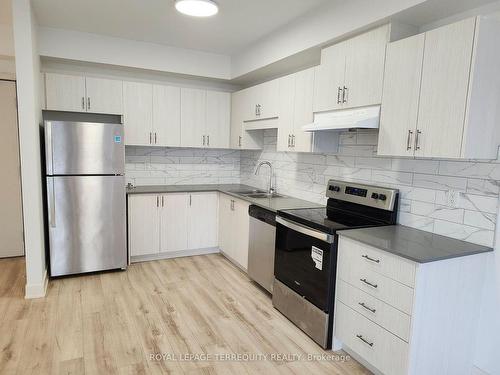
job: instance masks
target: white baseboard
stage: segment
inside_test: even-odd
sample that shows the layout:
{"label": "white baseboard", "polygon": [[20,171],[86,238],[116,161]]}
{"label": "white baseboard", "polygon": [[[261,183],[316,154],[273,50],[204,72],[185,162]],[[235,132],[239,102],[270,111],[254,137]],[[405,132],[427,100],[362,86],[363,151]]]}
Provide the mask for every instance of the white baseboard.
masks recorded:
{"label": "white baseboard", "polygon": [[183,257],[200,255],[204,255],[216,253],[220,252],[218,246],[213,248],[209,248],[188,250],[184,250],[153,254],[150,255],[132,256],[130,258],[131,263],[143,262],[148,261],[167,259]]}
{"label": "white baseboard", "polygon": [[48,285],[48,279],[47,270],[44,271],[42,282],[39,284],[26,284],[25,289],[25,299],[29,299],[42,298],[46,296],[47,289]]}

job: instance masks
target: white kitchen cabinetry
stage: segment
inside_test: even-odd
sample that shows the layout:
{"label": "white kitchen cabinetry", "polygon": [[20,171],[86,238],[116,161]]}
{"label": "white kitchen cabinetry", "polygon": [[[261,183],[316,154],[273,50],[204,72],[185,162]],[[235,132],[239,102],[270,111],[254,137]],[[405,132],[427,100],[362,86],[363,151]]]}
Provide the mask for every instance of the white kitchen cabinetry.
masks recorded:
{"label": "white kitchen cabinetry", "polygon": [[214,192],[212,193],[193,193],[189,195],[189,204],[188,227],[189,236],[188,237],[188,248],[193,249],[212,248],[217,247],[218,243],[218,193]]}
{"label": "white kitchen cabinetry", "polygon": [[154,259],[201,254],[214,251],[218,243],[218,193],[206,192],[208,193],[192,193],[144,194],[129,195],[128,202],[129,248],[132,261],[138,261],[146,259]]}
{"label": "white kitchen cabinetry", "polygon": [[155,146],[172,147],[179,147],[181,144],[181,96],[179,87],[160,85],[154,85],[153,88],[152,101],[153,99],[152,108],[153,112],[152,119],[152,130],[155,136],[154,141]]}
{"label": "white kitchen cabinetry", "polygon": [[247,202],[222,193],[219,196],[219,248],[230,260],[234,262],[243,269],[246,270],[248,266],[248,252],[249,230],[249,216],[248,211],[250,204]]}
{"label": "white kitchen cabinetry", "polygon": [[155,254],[159,253],[160,244],[159,227],[160,229],[159,195],[129,195],[128,200],[128,221],[129,251],[131,257],[141,256]]}
{"label": "white kitchen cabinetry", "polygon": [[[410,63],[415,64],[420,61],[421,75],[421,84],[418,97],[415,95],[418,67],[412,65],[405,74],[405,67],[399,66],[409,62],[400,60],[399,53],[392,53],[398,49],[390,47],[386,72],[387,80],[385,84],[380,127],[380,154],[389,155],[412,155],[422,157],[495,159],[500,141],[500,132],[498,128],[500,113],[492,111],[500,99],[499,84],[496,71],[500,63],[500,53],[496,45],[496,39],[500,29],[500,23],[492,19],[478,17],[471,18],[426,32],[422,59]],[[410,41],[400,41],[408,51],[418,57],[420,46]],[[390,88],[396,86],[393,76],[399,74],[403,82],[409,81],[408,85],[399,84],[400,93],[391,93]],[[406,116],[399,112],[402,105],[411,110]],[[418,108],[416,126],[412,127],[415,117],[415,108]],[[405,145],[408,150],[403,152]]]}
{"label": "white kitchen cabinetry", "polygon": [[312,123],[313,119],[312,103],[314,79],[314,69],[310,68],[280,79],[280,89],[279,96],[280,100],[279,107],[279,118],[277,148],[278,151],[310,152],[312,145],[312,137],[311,133],[302,131],[302,126]]}
{"label": "white kitchen cabinetry", "polygon": [[387,50],[385,74],[378,144],[378,155],[414,156],[413,140],[417,129],[418,108],[425,36],[421,34],[388,44]]}
{"label": "white kitchen cabinetry", "polygon": [[212,91],[207,91],[206,96],[206,128],[205,132],[207,137],[205,146],[213,148],[229,148],[230,132],[230,125],[231,97],[231,93]]}
{"label": "white kitchen cabinetry", "polygon": [[340,109],[358,107],[381,104],[386,45],[390,40],[391,25],[384,25],[368,32],[322,50],[321,65],[315,69],[314,98],[314,112],[319,112]]}
{"label": "white kitchen cabinetry", "polygon": [[277,118],[279,115],[279,79],[275,79],[249,88],[244,90],[246,92],[245,96],[245,100],[243,108],[243,121],[250,121]]}
{"label": "white kitchen cabinetry", "polygon": [[125,133],[125,145],[137,145],[142,146],[155,144],[155,135],[153,131],[153,88],[152,84],[133,82],[123,82],[124,96],[124,117],[123,117]]}
{"label": "white kitchen cabinetry", "polygon": [[45,102],[46,109],[51,110],[77,112],[84,112],[108,114],[123,114],[122,97],[122,81],[116,80],[52,73],[45,73]]}
{"label": "white kitchen cabinetry", "polygon": [[362,359],[370,368],[386,375],[455,374],[469,375],[472,370],[472,359],[470,355],[474,347],[476,326],[479,313],[479,297],[476,292],[482,286],[484,270],[488,255],[481,254],[425,263],[417,263],[340,235],[339,241],[334,328],[334,350],[339,350],[342,345],[356,358]]}
{"label": "white kitchen cabinetry", "polygon": [[247,131],[244,128],[245,108],[247,105],[247,101],[248,91],[243,90],[231,94],[231,108],[230,143],[230,147],[236,149],[262,149],[263,143],[263,132],[259,130]]}

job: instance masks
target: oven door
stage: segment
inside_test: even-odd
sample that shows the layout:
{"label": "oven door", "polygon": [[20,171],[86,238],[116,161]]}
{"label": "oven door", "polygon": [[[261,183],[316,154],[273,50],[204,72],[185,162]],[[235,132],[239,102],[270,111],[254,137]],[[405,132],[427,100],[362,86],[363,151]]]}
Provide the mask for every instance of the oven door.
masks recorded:
{"label": "oven door", "polygon": [[331,306],[335,284],[336,262],[336,237],[291,221],[278,216],[276,219],[277,227],[275,247],[275,265],[274,272],[277,279],[320,309],[328,313]]}

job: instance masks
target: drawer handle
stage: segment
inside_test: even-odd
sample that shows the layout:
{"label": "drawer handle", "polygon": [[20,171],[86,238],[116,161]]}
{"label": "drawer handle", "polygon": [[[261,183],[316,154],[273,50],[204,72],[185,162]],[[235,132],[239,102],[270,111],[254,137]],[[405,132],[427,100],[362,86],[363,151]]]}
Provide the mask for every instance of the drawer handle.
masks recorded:
{"label": "drawer handle", "polygon": [[380,260],[379,259],[375,259],[370,257],[367,255],[363,255],[361,256],[367,260],[372,261],[370,262],[380,263]]}
{"label": "drawer handle", "polygon": [[377,288],[378,286],[377,284],[373,284],[367,281],[366,278],[364,279],[360,279],[360,281],[374,288]]}
{"label": "drawer handle", "polygon": [[355,336],[363,342],[371,347],[375,346],[374,345],[374,343],[367,340],[361,335],[357,335]]}
{"label": "drawer handle", "polygon": [[364,302],[359,302],[358,304],[367,310],[373,313],[377,312],[376,311],[376,309],[371,308],[367,306]]}

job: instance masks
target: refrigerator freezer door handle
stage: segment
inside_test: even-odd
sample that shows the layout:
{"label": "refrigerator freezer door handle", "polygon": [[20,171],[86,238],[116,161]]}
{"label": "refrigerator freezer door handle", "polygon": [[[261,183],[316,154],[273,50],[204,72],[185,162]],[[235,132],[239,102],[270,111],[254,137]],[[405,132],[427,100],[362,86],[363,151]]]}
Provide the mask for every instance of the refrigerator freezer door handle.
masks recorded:
{"label": "refrigerator freezer door handle", "polygon": [[54,182],[54,178],[52,177],[48,177],[47,180],[48,205],[49,217],[49,223],[50,227],[55,228],[56,226],[55,199]]}
{"label": "refrigerator freezer door handle", "polygon": [[46,153],[45,151],[46,157],[46,171],[49,175],[53,173],[53,159],[52,138],[52,124],[49,120],[45,125],[45,145]]}

